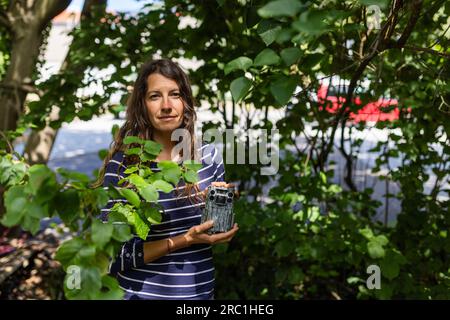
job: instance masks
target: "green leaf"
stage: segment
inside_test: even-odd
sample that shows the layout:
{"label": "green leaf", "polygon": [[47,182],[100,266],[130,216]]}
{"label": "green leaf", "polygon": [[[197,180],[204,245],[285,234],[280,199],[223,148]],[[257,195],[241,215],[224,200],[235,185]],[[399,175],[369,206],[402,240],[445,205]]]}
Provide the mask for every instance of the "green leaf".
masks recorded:
{"label": "green leaf", "polygon": [[281,51],[281,57],[286,65],[289,66],[296,63],[300,58],[302,55],[302,53],[299,48],[293,47],[289,48],[286,48]]}
{"label": "green leaf", "polygon": [[375,290],[375,292],[374,293],[376,298],[382,300],[388,300],[392,298],[393,291],[393,287],[391,285],[384,283],[386,284],[382,284],[380,290]]}
{"label": "green leaf", "polygon": [[374,241],[378,243],[382,246],[386,245],[389,241],[387,237],[383,235],[379,235],[372,239],[372,241]]}
{"label": "green leaf", "polygon": [[47,205],[44,207],[35,202],[28,202],[25,208],[25,214],[24,218],[22,222],[22,229],[29,231],[34,235],[40,230],[41,226],[41,220],[47,216]]}
{"label": "green leaf", "polygon": [[120,189],[119,192],[127,199],[129,203],[138,208],[140,205],[140,199],[137,193],[130,189],[123,188],[125,189]]}
{"label": "green leaf", "polygon": [[[28,172],[29,174],[29,186],[31,191],[35,194],[44,192],[49,191],[57,185],[55,174],[46,166],[41,164],[31,166]],[[41,198],[42,201],[49,200],[54,196],[50,194],[45,197]]]}
{"label": "green leaf", "polygon": [[127,223],[128,219],[127,218],[131,211],[128,209],[127,205],[125,205],[121,203],[116,203],[111,209],[108,213],[108,214],[107,218],[108,222],[116,222]]}
{"label": "green leaf", "polygon": [[261,8],[257,11],[260,16],[264,18],[280,17],[284,16],[288,16],[292,17],[296,15],[300,10],[303,6],[299,0],[279,0],[270,2]]}
{"label": "green leaf", "polygon": [[123,141],[124,144],[132,144],[134,143],[139,144],[143,144],[144,142],[145,141],[135,136],[128,136],[124,138]]}
{"label": "green leaf", "polygon": [[372,230],[367,227],[363,229],[361,229],[360,228],[359,233],[364,236],[367,240],[371,240],[373,237],[374,236]]}
{"label": "green leaf", "polygon": [[302,60],[302,67],[305,68],[305,67],[310,69],[315,70],[320,66],[321,61],[324,59],[324,55],[320,53],[313,53],[315,54],[310,54],[305,56]]}
{"label": "green leaf", "polygon": [[117,124],[115,124],[112,126],[111,133],[111,134],[114,139],[116,135],[120,128],[121,127]]}
{"label": "green leaf", "polygon": [[307,209],[307,214],[309,221],[314,222],[318,219],[320,215],[320,211],[318,207],[311,207]]}
{"label": "green leaf", "polygon": [[98,294],[95,299],[102,300],[123,300],[124,294],[124,292],[119,286],[117,279],[108,275],[104,275],[102,278],[102,289]]}
{"label": "green leaf", "polygon": [[139,149],[138,147],[136,148],[131,148],[126,150],[125,153],[127,155],[137,155],[141,154],[142,151],[140,147]]}
{"label": "green leaf", "polygon": [[369,241],[367,245],[368,252],[371,258],[376,259],[383,258],[385,254],[385,250],[384,250],[382,245],[379,243],[375,241]]}
{"label": "green leaf", "polygon": [[130,174],[132,175],[128,176],[128,180],[135,186],[139,189],[142,188],[144,188],[149,185],[148,184],[142,177],[136,174]]}
{"label": "green leaf", "polygon": [[159,195],[154,186],[152,185],[147,185],[146,187],[140,190],[139,191],[140,195],[147,201],[150,202],[154,202],[158,200],[159,196]]}
{"label": "green leaf", "polygon": [[[85,245],[85,241],[79,238],[74,238],[67,241],[63,242],[61,246],[58,249],[55,256],[55,259],[59,261],[63,266],[67,266],[71,264],[73,260],[75,260],[76,257],[78,253]],[[78,262],[76,261],[73,263],[75,264]]]}
{"label": "green leaf", "polygon": [[107,204],[109,199],[108,192],[108,191],[102,188],[96,188],[91,191],[92,193],[92,197],[95,201],[95,203],[96,207],[100,209],[104,208]]}
{"label": "green leaf", "polygon": [[78,253],[81,262],[84,263],[92,263],[95,259],[96,250],[95,246],[90,244],[87,244],[83,246]]}
{"label": "green leaf", "polygon": [[158,156],[162,149],[162,145],[153,141],[149,140],[150,141],[146,141],[144,145],[144,150],[148,153],[154,156]]}
{"label": "green leaf", "polygon": [[240,57],[235,59],[226,64],[224,71],[225,75],[226,75],[235,70],[241,70],[246,71],[252,64],[253,63],[251,59],[247,57],[243,56]]}
{"label": "green leaf", "polygon": [[175,167],[167,169],[163,169],[162,172],[163,175],[165,180],[173,184],[173,185],[177,185],[181,177],[182,171],[181,173],[181,169],[177,166],[178,167]]}
{"label": "green leaf", "polygon": [[286,42],[291,42],[291,41],[293,38],[294,30],[290,29],[292,28],[288,28],[286,29],[282,29],[277,32],[275,40],[278,44],[282,45]]}
{"label": "green leaf", "polygon": [[155,181],[164,179],[163,173],[161,172],[156,172],[152,174],[148,177],[148,181],[152,183],[156,182]]}
{"label": "green leaf", "polygon": [[113,186],[115,185],[110,185],[108,188],[107,193],[109,198],[112,199],[118,199],[122,198],[122,196],[119,191],[120,189],[120,188]]}
{"label": "green leaf", "polygon": [[266,20],[262,20],[258,25],[257,33],[261,38],[265,44],[267,46],[268,46],[274,42],[277,38],[279,34],[282,30],[282,27]]}
{"label": "green leaf", "polygon": [[144,213],[144,215],[150,223],[155,224],[159,224],[162,220],[162,216],[158,209],[150,206],[151,207],[146,207],[143,213]]}
{"label": "green leaf", "polygon": [[26,215],[28,215],[33,218],[37,219],[39,221],[44,218],[48,216],[48,209],[47,205],[43,206],[38,204],[34,202],[28,202],[28,203],[25,209],[26,213]]}
{"label": "green leaf", "polygon": [[98,151],[98,155],[101,160],[104,160],[107,156],[109,152],[107,149],[102,149]]}
{"label": "green leaf", "polygon": [[157,180],[153,182],[153,186],[157,189],[158,189],[164,192],[164,193],[168,193],[172,191],[173,190],[173,186],[165,181],[163,180]]}
{"label": "green leaf", "polygon": [[280,60],[280,58],[272,49],[266,48],[257,55],[254,62],[253,66],[260,66],[278,64]]}
{"label": "green leaf", "polygon": [[4,194],[5,200],[6,214],[2,217],[1,222],[4,226],[11,227],[20,223],[26,212],[26,206],[28,202],[28,198],[26,198],[25,188],[22,184],[18,186],[13,186]]}
{"label": "green leaf", "polygon": [[239,101],[246,96],[251,87],[252,82],[248,79],[245,77],[240,77],[234,80],[233,80],[230,86],[231,93],[235,102]]}
{"label": "green leaf", "polygon": [[304,280],[305,276],[301,268],[297,266],[292,266],[289,271],[288,281],[292,284],[298,284],[302,282]]}
{"label": "green leaf", "polygon": [[178,164],[172,161],[168,160],[164,160],[157,163],[157,167],[162,170],[174,168],[178,168]]}
{"label": "green leaf", "polygon": [[[114,257],[114,251],[112,255],[108,255],[106,252],[107,250],[110,251],[110,246],[106,245],[105,249],[99,250],[96,251],[95,262],[95,266],[99,268],[101,270],[101,274],[104,275],[104,274],[108,274],[110,262],[111,262],[111,257]],[[114,240],[113,242],[109,242],[109,244],[116,242]],[[99,249],[97,245],[96,247]]]}
{"label": "green leaf", "polygon": [[113,227],[114,227],[112,237],[115,240],[122,243],[132,238],[131,230],[129,225],[125,224],[114,224]]}
{"label": "green leaf", "polygon": [[6,185],[7,187],[19,184],[25,176],[27,170],[27,166],[22,162],[18,163],[14,163],[11,159],[5,157],[0,160],[0,184]]}
{"label": "green leaf", "polygon": [[296,30],[304,33],[308,35],[315,36],[320,35],[329,29],[326,23],[327,13],[326,11],[314,11],[310,10],[303,12],[300,16],[300,18],[296,21],[292,23],[292,27]]}
{"label": "green leaf", "polygon": [[65,278],[64,285],[64,291],[67,299],[74,300],[93,300],[99,296],[102,285],[101,279],[101,274],[99,268],[95,267],[84,267],[80,268],[81,273],[80,284],[80,288],[71,288],[66,285],[70,283],[70,277],[74,275],[67,274]]}
{"label": "green leaf", "polygon": [[136,166],[131,166],[133,167],[129,167],[125,170],[124,171],[125,174],[130,174],[135,172],[139,170],[140,169]]}
{"label": "green leaf", "polygon": [[350,284],[354,284],[359,283],[364,281],[360,278],[356,277],[350,277],[348,278],[347,279],[347,283]]}
{"label": "green leaf", "polygon": [[30,215],[26,214],[21,224],[21,227],[25,230],[31,232],[34,236],[40,229],[40,223],[41,219],[33,217]]}
{"label": "green leaf", "polygon": [[146,167],[143,168],[145,169],[140,169],[139,174],[141,176],[145,178],[147,178],[153,174],[153,172],[150,168]]}
{"label": "green leaf", "polygon": [[136,233],[140,238],[145,240],[147,237],[148,233],[150,229],[146,222],[143,220],[142,219],[138,213],[139,212],[133,212],[133,224],[135,228],[136,232]]}
{"label": "green leaf", "polygon": [[292,253],[295,248],[293,245],[293,242],[288,240],[280,240],[275,246],[275,250],[276,254],[280,257],[285,257]]}
{"label": "green leaf", "polygon": [[139,157],[142,162],[146,162],[155,160],[157,156],[150,154],[146,152],[143,152]]}
{"label": "green leaf", "polygon": [[380,267],[382,275],[388,279],[391,280],[395,278],[399,275],[400,271],[400,267],[397,261],[391,257],[389,255],[389,251],[388,251],[385,258],[380,262]]}
{"label": "green leaf", "polygon": [[113,232],[113,225],[110,223],[104,223],[99,220],[94,220],[92,224],[92,239],[96,246],[100,247],[98,248],[103,248],[110,240],[112,236]]}
{"label": "green leaf", "polygon": [[194,160],[187,160],[183,162],[183,166],[190,170],[198,171],[199,170],[203,167],[202,163],[199,162]]}
{"label": "green leaf", "polygon": [[188,170],[182,174],[184,179],[187,183],[194,183],[198,182],[198,176],[196,172],[197,171]]}
{"label": "green leaf", "polygon": [[291,76],[290,77],[284,76],[280,76],[275,82],[271,83],[270,88],[271,93],[279,104],[283,106],[287,104],[291,98],[298,84],[298,80],[297,77]]}

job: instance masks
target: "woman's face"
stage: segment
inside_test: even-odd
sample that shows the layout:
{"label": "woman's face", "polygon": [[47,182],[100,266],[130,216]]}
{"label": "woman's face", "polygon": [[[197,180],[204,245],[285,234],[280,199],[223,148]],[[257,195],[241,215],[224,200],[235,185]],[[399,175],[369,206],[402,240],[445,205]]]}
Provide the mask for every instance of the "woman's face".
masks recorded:
{"label": "woman's face", "polygon": [[156,131],[165,132],[170,132],[180,127],[183,120],[183,113],[184,107],[180,92],[178,85],[175,81],[164,76],[158,73],[152,73],[147,80],[147,91],[145,101],[151,124]]}

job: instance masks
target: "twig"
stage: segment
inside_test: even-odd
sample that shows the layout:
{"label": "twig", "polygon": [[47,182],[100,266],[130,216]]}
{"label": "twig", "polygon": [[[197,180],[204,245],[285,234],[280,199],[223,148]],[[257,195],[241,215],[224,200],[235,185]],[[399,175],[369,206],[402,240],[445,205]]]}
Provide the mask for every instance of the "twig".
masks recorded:
{"label": "twig", "polygon": [[14,151],[14,147],[13,146],[9,140],[8,138],[3,131],[0,130],[0,134],[5,142],[7,143],[8,147],[9,148],[8,153],[10,153]]}
{"label": "twig", "polygon": [[450,28],[450,23],[449,25],[446,29],[441,36],[436,39],[435,42],[434,42],[427,48],[431,48],[430,49],[440,42],[441,40]]}
{"label": "twig", "polygon": [[410,45],[404,45],[403,48],[411,50],[420,52],[424,52],[439,56],[447,58],[450,58],[450,54],[442,52],[441,52],[428,48],[419,47]]}
{"label": "twig", "polygon": [[408,39],[419,18],[419,13],[422,7],[423,1],[424,0],[415,0],[412,4],[412,10],[409,21],[408,22],[401,36],[397,42],[397,46],[399,47],[403,47]]}
{"label": "twig", "polygon": [[42,91],[31,85],[27,84],[14,84],[4,83],[0,83],[0,88],[15,90],[19,89],[24,92],[27,93],[34,93],[38,95],[40,98],[44,94]]}

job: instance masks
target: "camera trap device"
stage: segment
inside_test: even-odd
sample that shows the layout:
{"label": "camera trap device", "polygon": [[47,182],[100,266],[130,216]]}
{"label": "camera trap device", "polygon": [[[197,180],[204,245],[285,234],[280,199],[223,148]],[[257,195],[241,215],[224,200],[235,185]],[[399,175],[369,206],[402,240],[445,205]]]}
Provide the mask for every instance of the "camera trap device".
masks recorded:
{"label": "camera trap device", "polygon": [[201,223],[203,223],[209,220],[213,220],[214,222],[213,227],[207,230],[208,234],[220,233],[229,231],[233,227],[234,221],[233,205],[234,195],[234,187],[219,187],[210,185],[207,190],[206,204],[202,214]]}

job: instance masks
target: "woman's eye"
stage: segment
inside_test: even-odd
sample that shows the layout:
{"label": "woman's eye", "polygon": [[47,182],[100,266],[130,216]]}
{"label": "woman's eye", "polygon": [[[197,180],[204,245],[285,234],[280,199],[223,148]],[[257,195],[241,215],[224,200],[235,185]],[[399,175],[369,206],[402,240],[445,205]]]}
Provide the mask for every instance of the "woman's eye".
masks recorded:
{"label": "woman's eye", "polygon": [[150,98],[151,99],[157,98],[159,96],[157,95],[151,95]]}
{"label": "woman's eye", "polygon": [[176,97],[179,97],[181,95],[178,93],[173,93],[172,95]]}

